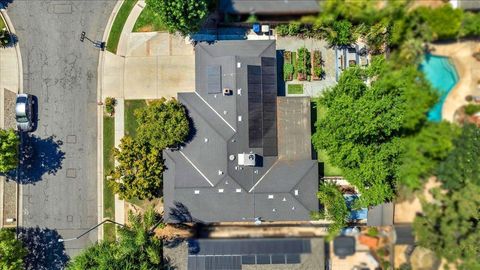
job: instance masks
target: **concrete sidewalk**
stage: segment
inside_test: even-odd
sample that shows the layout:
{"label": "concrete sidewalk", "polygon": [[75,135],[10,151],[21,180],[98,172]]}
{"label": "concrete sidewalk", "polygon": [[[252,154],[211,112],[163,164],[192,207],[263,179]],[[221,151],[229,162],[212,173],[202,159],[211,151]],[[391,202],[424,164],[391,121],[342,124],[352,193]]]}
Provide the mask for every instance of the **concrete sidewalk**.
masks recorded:
{"label": "concrete sidewalk", "polygon": [[[18,45],[17,46],[0,49],[0,128],[5,129],[16,129],[15,112],[15,105],[17,93],[21,92],[21,66]],[[0,227],[16,227],[18,220],[18,184],[13,181],[6,181],[6,177],[0,176]],[[15,33],[7,14],[5,10],[1,10],[1,18],[5,23],[7,28],[10,32]],[[7,220],[11,221],[13,218],[14,222],[8,222]]]}

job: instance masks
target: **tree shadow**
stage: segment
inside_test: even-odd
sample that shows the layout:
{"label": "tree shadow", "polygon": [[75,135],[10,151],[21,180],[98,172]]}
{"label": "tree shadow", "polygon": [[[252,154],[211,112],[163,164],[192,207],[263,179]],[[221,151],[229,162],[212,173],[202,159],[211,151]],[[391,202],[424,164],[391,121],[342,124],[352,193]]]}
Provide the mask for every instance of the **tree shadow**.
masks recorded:
{"label": "tree shadow", "polygon": [[180,145],[183,146],[188,143],[191,142],[196,135],[197,131],[195,125],[192,118],[189,115],[189,110],[184,106],[186,112],[188,123],[189,121],[189,135],[188,133],[186,140]]}
{"label": "tree shadow", "polygon": [[62,163],[65,158],[65,153],[60,148],[63,143],[61,140],[55,140],[54,135],[46,138],[41,138],[31,134],[29,134],[23,137],[23,143],[21,148],[20,155],[18,178],[12,176],[11,178],[15,179],[21,184],[31,184],[40,181],[44,174],[55,175],[62,167]]}
{"label": "tree shadow", "polygon": [[64,269],[69,259],[68,255],[66,254],[64,244],[58,241],[61,237],[56,230],[53,230],[45,228],[42,229],[38,227],[32,228],[19,228],[19,237],[28,251],[28,255],[24,258],[25,268],[27,270],[49,270]]}
{"label": "tree shadow", "polygon": [[7,8],[9,4],[13,3],[14,0],[0,0],[0,8],[4,8],[5,9]]}
{"label": "tree shadow", "polygon": [[176,201],[175,203],[174,201],[174,208],[170,208],[170,210],[169,214],[174,224],[175,223],[193,223],[198,221],[193,217],[187,207],[182,203]]}

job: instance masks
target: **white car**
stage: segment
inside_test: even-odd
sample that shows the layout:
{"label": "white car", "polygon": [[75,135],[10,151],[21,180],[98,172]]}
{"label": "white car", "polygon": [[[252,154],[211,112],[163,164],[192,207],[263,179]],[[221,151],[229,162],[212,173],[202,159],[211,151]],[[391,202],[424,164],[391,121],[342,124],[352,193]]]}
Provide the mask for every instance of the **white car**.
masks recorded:
{"label": "white car", "polygon": [[28,132],[33,130],[33,107],[34,101],[31,95],[25,94],[18,94],[16,101],[16,116],[17,128],[21,131]]}

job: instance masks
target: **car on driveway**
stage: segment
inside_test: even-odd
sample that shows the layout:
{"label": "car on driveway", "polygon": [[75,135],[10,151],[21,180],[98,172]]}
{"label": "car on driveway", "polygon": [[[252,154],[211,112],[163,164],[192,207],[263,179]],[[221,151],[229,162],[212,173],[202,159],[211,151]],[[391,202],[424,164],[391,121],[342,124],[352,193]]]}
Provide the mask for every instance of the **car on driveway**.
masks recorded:
{"label": "car on driveway", "polygon": [[32,131],[34,126],[33,119],[33,107],[34,101],[31,95],[25,94],[18,94],[16,101],[16,110],[15,108],[16,116],[17,127],[19,131],[27,132]]}

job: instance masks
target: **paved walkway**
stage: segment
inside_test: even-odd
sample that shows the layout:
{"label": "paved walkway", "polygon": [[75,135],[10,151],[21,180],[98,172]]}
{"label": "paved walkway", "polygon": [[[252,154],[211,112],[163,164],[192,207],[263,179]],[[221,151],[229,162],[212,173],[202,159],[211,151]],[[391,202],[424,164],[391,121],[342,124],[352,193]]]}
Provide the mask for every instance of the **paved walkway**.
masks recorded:
{"label": "paved walkway", "polygon": [[480,89],[478,82],[480,79],[480,62],[475,59],[472,54],[480,50],[480,45],[478,42],[468,41],[466,42],[460,42],[448,44],[436,45],[433,46],[433,54],[441,55],[450,57],[454,63],[459,76],[459,81],[455,87],[448,95],[443,106],[442,113],[442,119],[449,121],[453,121],[455,111],[460,107],[467,104],[465,97],[468,95],[480,96]]}
{"label": "paved walkway", "polygon": [[[0,49],[0,128],[7,129],[11,128],[16,129],[15,110],[16,94],[21,91],[21,87],[19,75],[21,72],[21,67],[19,64],[19,51],[17,47],[6,48]],[[6,177],[0,176],[0,227],[15,227],[17,224],[17,209],[18,187],[16,182],[12,181],[6,181]],[[1,12],[0,20],[4,20],[9,31],[15,32],[7,15],[4,9]]]}
{"label": "paved walkway", "polygon": [[[145,6],[145,1],[139,1],[135,6],[127,19],[121,34],[116,55],[105,50],[102,56],[102,63],[99,68],[101,101],[108,97],[114,97],[117,101],[115,116],[115,145],[117,148],[124,134],[124,100],[129,99],[143,99],[176,98],[178,92],[185,92],[194,91],[195,81],[195,63],[193,46],[182,37],[163,32],[153,32],[131,33],[135,23]],[[125,202],[115,195],[115,220],[120,223],[126,223],[126,215]]]}

